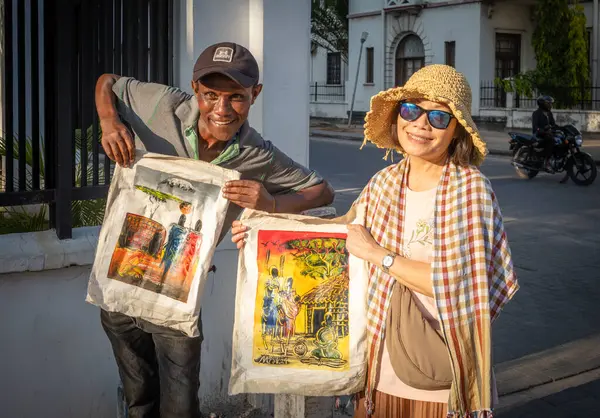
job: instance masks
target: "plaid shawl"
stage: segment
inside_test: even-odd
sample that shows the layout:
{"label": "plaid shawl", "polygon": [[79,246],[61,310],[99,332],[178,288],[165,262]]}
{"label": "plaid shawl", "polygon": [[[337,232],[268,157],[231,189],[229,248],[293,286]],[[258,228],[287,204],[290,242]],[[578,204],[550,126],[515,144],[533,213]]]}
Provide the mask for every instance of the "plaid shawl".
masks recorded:
{"label": "plaid shawl", "polygon": [[[448,350],[454,376],[449,399],[449,417],[492,418],[492,395],[491,376],[492,370],[491,323],[519,288],[515,274],[498,203],[489,181],[475,167],[463,168],[449,162],[445,167],[436,194],[432,267],[433,292]],[[388,167],[375,175],[363,191],[357,203],[366,205],[365,224],[379,244],[391,251],[402,255],[402,233],[407,171],[407,158],[399,163]],[[392,286],[395,279],[375,266],[370,266],[368,306],[369,371],[366,392],[367,409],[371,414],[375,406],[372,400]]]}

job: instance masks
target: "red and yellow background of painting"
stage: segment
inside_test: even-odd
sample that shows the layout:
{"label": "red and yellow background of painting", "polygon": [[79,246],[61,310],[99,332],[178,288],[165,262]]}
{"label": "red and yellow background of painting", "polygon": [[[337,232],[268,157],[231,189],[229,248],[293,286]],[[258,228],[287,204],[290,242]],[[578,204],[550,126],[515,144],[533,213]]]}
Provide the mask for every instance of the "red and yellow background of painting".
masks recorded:
{"label": "red and yellow background of painting", "polygon": [[[282,245],[291,240],[330,239],[337,239],[346,240],[347,233],[306,232],[267,230],[258,231],[257,250],[258,278],[254,317],[253,344],[253,355],[255,359],[264,354],[268,354],[263,347],[261,321],[264,291],[266,283],[271,277],[270,267],[276,267],[279,271],[279,275],[282,279],[282,283],[289,277],[293,277],[293,288],[300,297],[316,287],[327,279],[315,279],[301,274],[302,266],[294,258],[290,250]],[[341,352],[344,359],[348,362],[344,368],[332,369],[341,371],[349,369],[349,336],[339,337],[337,349]],[[295,322],[296,334],[302,334],[307,332],[308,326],[306,319],[306,309],[301,307]],[[299,363],[280,367],[289,367],[306,369],[323,370],[323,367]],[[284,271],[280,269],[280,255],[285,255]],[[271,251],[268,263],[266,259],[268,249]],[[309,351],[314,347],[310,346]]]}

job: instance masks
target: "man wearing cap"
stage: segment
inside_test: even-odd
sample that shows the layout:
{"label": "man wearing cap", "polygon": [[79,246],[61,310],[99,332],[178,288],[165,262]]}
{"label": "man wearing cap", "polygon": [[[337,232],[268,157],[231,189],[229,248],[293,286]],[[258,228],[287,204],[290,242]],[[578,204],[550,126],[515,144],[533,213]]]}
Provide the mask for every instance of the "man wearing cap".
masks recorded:
{"label": "man wearing cap", "polygon": [[[195,95],[188,94],[176,88],[158,84],[141,82],[132,78],[109,74],[101,75],[96,86],[96,104],[102,130],[102,145],[109,158],[126,167],[133,163],[136,147],[150,152],[194,158],[241,172],[243,179],[226,184],[222,192],[231,203],[225,222],[229,226],[245,207],[270,212],[294,213],[332,203],[333,190],[318,174],[296,163],[250,127],[247,120],[250,108],[262,90],[257,62],[247,49],[234,43],[220,43],[209,47],[199,57],[194,67],[191,85]],[[102,325],[111,343],[123,385],[130,418],[196,418],[200,416],[198,398],[201,337],[191,339],[179,332],[157,326],[114,312],[101,311]]]}

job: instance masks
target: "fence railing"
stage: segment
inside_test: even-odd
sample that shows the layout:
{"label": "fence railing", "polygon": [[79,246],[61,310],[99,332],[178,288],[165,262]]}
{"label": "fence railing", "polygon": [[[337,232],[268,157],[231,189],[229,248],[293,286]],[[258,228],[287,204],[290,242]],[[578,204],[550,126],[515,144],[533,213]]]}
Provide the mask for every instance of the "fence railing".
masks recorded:
{"label": "fence railing", "polygon": [[309,91],[310,97],[310,101],[315,102],[336,102],[343,103],[346,101],[345,92],[345,85],[328,85],[324,83],[320,84],[316,82],[312,84],[311,83]]}
{"label": "fence railing", "polygon": [[[525,97],[505,91],[501,85],[496,85],[495,81],[482,81],[480,87],[480,107],[485,108],[504,108],[508,107],[524,109],[533,109],[537,108],[537,97],[542,94],[547,94],[546,89],[540,89],[529,97]],[[555,109],[570,110],[595,110],[600,111],[600,86],[566,86],[559,89],[553,88],[551,93],[556,95],[555,99],[558,99],[555,105]],[[560,97],[576,97],[569,105],[561,104]],[[507,98],[512,98],[508,102]]]}
{"label": "fence railing", "polygon": [[103,72],[132,76],[143,81],[171,82],[173,75],[173,0],[163,0],[4,0],[4,75],[3,128],[0,151],[4,158],[0,191],[0,207],[35,204],[47,204],[49,208],[49,227],[55,228],[60,239],[71,238],[74,217],[73,210],[77,202],[101,199],[106,196],[113,167],[100,146],[101,135],[94,102],[95,81]]}

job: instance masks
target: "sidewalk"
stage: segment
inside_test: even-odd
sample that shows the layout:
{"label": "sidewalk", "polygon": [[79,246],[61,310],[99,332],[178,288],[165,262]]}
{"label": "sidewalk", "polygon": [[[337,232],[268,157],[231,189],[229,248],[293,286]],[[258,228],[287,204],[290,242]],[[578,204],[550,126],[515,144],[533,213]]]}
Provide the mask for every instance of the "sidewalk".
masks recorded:
{"label": "sidewalk", "polygon": [[[311,123],[310,132],[310,136],[324,137],[357,141],[363,142],[363,127],[349,127],[341,125],[328,124],[319,122],[317,123]],[[523,130],[503,130],[505,131],[486,129],[480,129],[481,136],[487,144],[489,151],[491,155],[512,155],[509,149],[508,143],[510,138],[507,132],[511,131],[525,133],[530,133]],[[592,155],[597,165],[600,165],[600,133],[583,134],[584,141],[582,150]]]}

